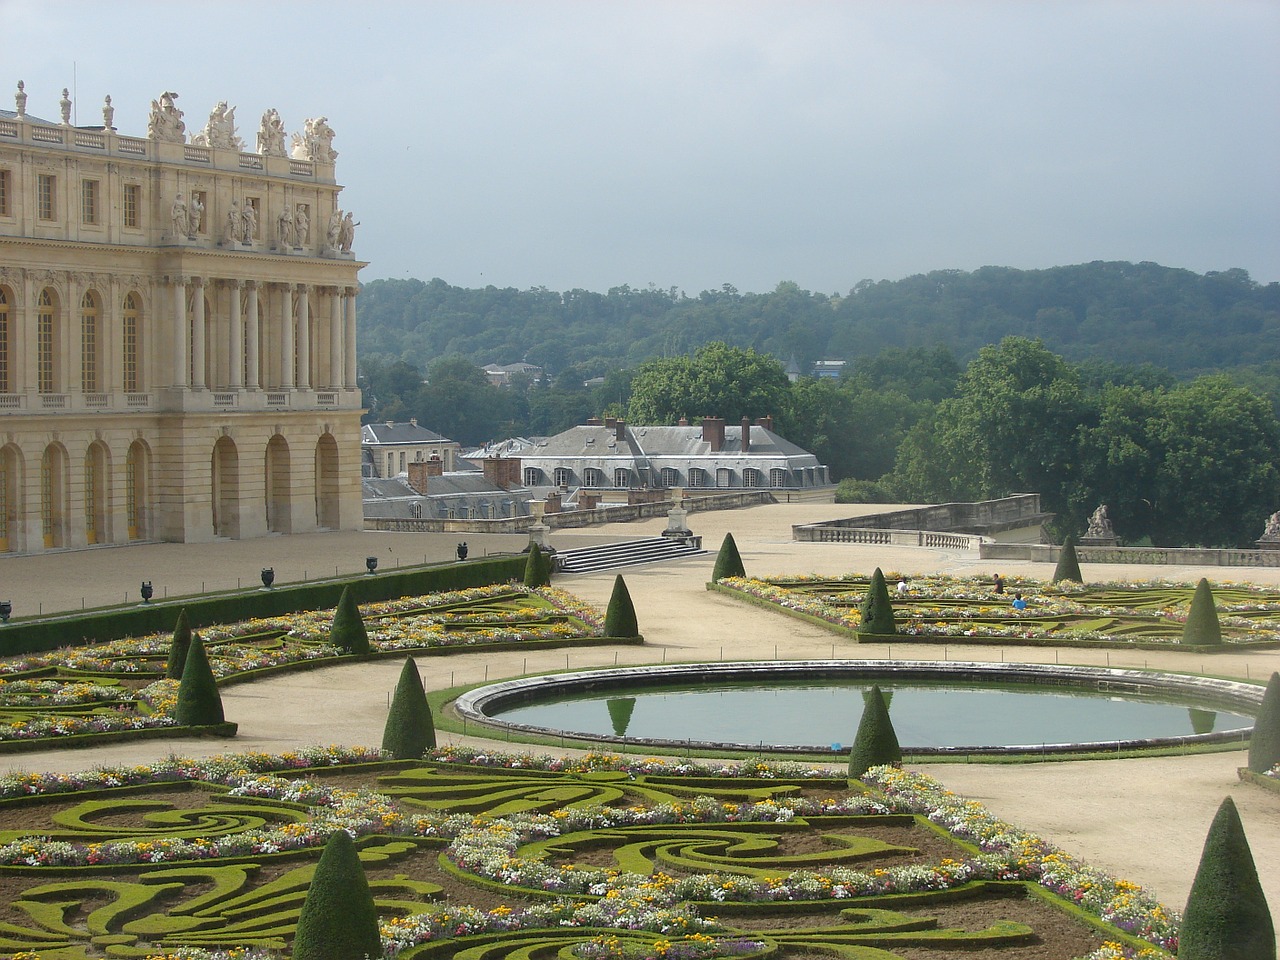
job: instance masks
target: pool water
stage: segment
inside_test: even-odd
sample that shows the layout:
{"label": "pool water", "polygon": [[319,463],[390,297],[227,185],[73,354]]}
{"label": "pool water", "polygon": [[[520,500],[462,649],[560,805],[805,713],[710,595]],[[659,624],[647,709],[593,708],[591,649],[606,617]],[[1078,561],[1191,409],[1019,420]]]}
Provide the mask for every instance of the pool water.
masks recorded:
{"label": "pool water", "polygon": [[[858,727],[869,683],[831,681],[772,685],[766,687],[703,685],[640,687],[569,695],[498,709],[490,714],[497,720],[590,735],[768,745],[801,745],[833,750],[849,746]],[[905,750],[915,747],[1017,746],[1160,738],[1252,728],[1252,717],[1188,704],[1062,688],[903,684],[881,683],[897,738]]]}

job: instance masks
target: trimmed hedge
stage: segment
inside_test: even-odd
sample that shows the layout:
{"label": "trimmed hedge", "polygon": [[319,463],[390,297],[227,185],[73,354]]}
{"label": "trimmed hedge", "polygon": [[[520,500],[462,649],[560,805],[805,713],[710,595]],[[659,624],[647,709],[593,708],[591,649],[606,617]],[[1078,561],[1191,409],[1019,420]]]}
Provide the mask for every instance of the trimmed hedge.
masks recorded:
{"label": "trimmed hedge", "polygon": [[198,634],[194,634],[187,653],[183,673],[178,690],[174,718],[180,726],[209,726],[225,723],[225,717],[219,691],[202,642]]}
{"label": "trimmed hedge", "polygon": [[628,590],[622,575],[618,573],[607,609],[604,627],[604,637],[631,638],[639,635],[637,616]]}
{"label": "trimmed hedge", "polygon": [[885,579],[881,569],[877,567],[874,571],[867,591],[860,607],[860,624],[857,629],[858,635],[883,636],[897,635],[896,622]]}
{"label": "trimmed hedge", "polygon": [[717,581],[731,577],[746,578],[745,568],[732,533],[726,533],[717,555],[713,569],[712,580]]}
{"label": "trimmed hedge", "polygon": [[1204,645],[1218,645],[1222,643],[1221,629],[1214,598],[1206,578],[1201,578],[1197,585],[1192,599],[1181,639],[1181,644]]}
{"label": "trimmed hedge", "polygon": [[292,954],[293,960],[374,960],[382,956],[378,917],[372,895],[354,843],[345,830],[336,830],[330,837],[317,866],[300,913]]}
{"label": "trimmed hedge", "polygon": [[371,649],[366,629],[351,587],[349,585],[343,589],[337,605],[328,639],[330,643],[339,649],[358,656],[370,654]]}
{"label": "trimmed hedge", "polygon": [[872,767],[884,764],[901,764],[902,752],[882,692],[878,686],[872,686],[866,695],[864,709],[850,754],[847,776],[851,779],[858,779]]}
{"label": "trimmed hedge", "polygon": [[192,628],[336,607],[344,587],[351,586],[358,604],[522,580],[527,557],[521,554],[378,574],[314,582],[265,590],[259,589],[201,597],[176,597],[170,600],[57,617],[10,623],[0,628],[0,656],[14,656],[173,630],[177,611],[185,608]]}
{"label": "trimmed hedge", "polygon": [[1248,769],[1258,773],[1265,773],[1280,761],[1280,673],[1273,672],[1265,691],[1255,722],[1250,740],[1248,759]]}
{"label": "trimmed hedge", "polygon": [[420,760],[426,750],[436,746],[436,735],[431,711],[415,660],[411,657],[406,659],[394,693],[383,735],[382,749],[398,760]]}
{"label": "trimmed hedge", "polygon": [[1073,539],[1069,534],[1063,543],[1058,561],[1051,582],[1070,581],[1084,583]]}
{"label": "trimmed hedge", "polygon": [[181,680],[187,655],[192,641],[192,634],[185,606],[179,613],[174,629],[166,669],[166,677],[170,679]]}

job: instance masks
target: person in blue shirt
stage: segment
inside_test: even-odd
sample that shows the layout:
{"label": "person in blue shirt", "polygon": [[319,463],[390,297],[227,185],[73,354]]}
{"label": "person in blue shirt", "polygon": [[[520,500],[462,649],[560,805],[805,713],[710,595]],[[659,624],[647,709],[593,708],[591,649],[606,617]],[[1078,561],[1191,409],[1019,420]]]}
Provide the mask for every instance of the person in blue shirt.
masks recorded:
{"label": "person in blue shirt", "polygon": [[1017,593],[1012,603],[1012,607],[1017,610],[1021,611],[1027,609],[1027,602],[1023,597],[1021,593]]}

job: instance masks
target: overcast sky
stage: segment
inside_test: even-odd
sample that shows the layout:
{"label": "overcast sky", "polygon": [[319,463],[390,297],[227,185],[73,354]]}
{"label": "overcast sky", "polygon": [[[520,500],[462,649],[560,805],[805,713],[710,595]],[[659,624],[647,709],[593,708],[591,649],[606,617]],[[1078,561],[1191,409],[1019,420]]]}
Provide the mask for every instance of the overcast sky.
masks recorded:
{"label": "overcast sky", "polygon": [[1263,283],[1280,280],[1280,9],[1274,0],[1087,2],[869,0],[865,2],[622,2],[549,0],[437,2],[183,2],[1,0],[0,108],[10,109],[17,80],[26,82],[29,113],[56,120],[61,88],[75,84],[76,122],[100,125],[103,95],[112,95],[120,132],[145,136],[148,104],[164,90],[177,91],[189,133],[200,130],[216,100],[230,101],[251,150],[263,110],[278,107],[290,132],[323,113],[335,130],[342,205],[360,220],[355,253],[370,262],[361,277],[439,277],[455,285],[605,289],[620,285],[764,291],[787,279],[823,293],[847,292],[857,281],[992,264],[1034,268],[1096,260],[1148,260],[1201,272],[1242,267]]}

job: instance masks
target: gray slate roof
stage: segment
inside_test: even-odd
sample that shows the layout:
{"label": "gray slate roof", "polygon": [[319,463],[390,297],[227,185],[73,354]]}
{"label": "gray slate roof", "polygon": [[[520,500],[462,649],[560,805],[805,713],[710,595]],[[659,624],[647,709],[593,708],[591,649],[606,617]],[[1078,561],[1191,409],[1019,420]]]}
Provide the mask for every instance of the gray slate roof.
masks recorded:
{"label": "gray slate roof", "polygon": [[[624,440],[615,440],[615,428],[603,426],[579,425],[540,442],[533,447],[519,452],[523,458],[546,457],[558,458],[623,456],[670,457],[712,456],[711,443],[702,439],[702,426],[627,426]],[[724,443],[719,455],[771,458],[809,456],[808,452],[762,426],[750,426],[750,451],[742,452],[740,424],[726,425]]]}
{"label": "gray slate roof", "polygon": [[410,422],[376,422],[362,425],[362,442],[368,444],[393,444],[398,445],[416,443],[428,443],[453,442],[446,437],[429,429]]}

